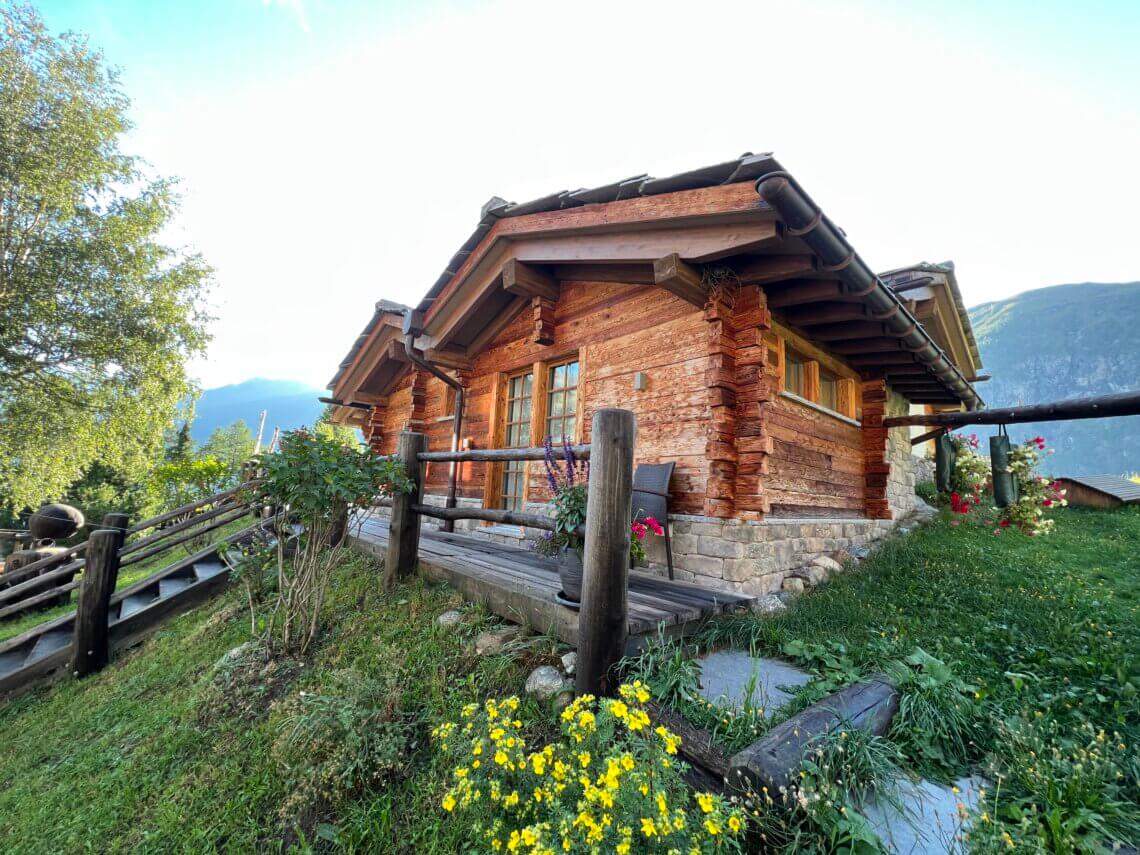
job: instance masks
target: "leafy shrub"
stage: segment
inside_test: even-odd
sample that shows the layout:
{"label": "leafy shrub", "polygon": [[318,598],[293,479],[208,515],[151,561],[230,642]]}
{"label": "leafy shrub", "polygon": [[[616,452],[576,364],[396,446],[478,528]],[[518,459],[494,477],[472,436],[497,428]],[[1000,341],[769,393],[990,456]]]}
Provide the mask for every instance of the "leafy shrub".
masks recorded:
{"label": "leafy shrub", "polygon": [[676,757],[681,739],[662,727],[654,728],[643,706],[650,698],[648,688],[637,682],[619,687],[619,699],[598,700],[588,694],[578,698],[561,713],[561,738],[538,751],[528,751],[515,697],[465,707],[460,723],[444,722],[432,732],[442,751],[457,762],[441,803],[444,810],[469,826],[469,842],[481,851],[590,853],[594,852],[740,852],[746,815],[721,797],[702,792],[692,797],[682,778],[683,764]]}
{"label": "leafy shrub", "polygon": [[934,481],[921,481],[916,483],[915,488],[916,495],[928,504],[932,506],[937,506],[939,502],[938,490]]}
{"label": "leafy shrub", "polygon": [[[412,484],[402,464],[393,458],[376,455],[370,448],[349,448],[333,438],[303,430],[287,433],[280,439],[280,452],[262,457],[263,489],[267,500],[278,508],[279,525],[272,557],[276,572],[274,603],[261,620],[268,646],[275,651],[304,654],[317,633],[322,605],[333,568],[338,564],[346,539],[345,535],[356,511],[369,507],[375,496],[409,491]],[[297,537],[290,526],[296,521],[303,529]]]}
{"label": "leafy shrub", "polygon": [[286,768],[291,793],[279,808],[285,820],[294,819],[298,811],[316,805],[333,805],[383,784],[405,765],[410,748],[416,739],[418,724],[398,714],[399,689],[392,674],[385,680],[369,678],[353,670],[335,672],[327,689],[301,692],[288,702],[273,751]]}

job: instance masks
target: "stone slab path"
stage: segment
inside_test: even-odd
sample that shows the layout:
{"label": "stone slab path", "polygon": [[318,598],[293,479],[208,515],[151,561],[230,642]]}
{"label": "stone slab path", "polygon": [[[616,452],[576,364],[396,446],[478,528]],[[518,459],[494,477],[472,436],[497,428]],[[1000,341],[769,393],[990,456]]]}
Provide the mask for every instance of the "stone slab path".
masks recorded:
{"label": "stone slab path", "polygon": [[793,695],[783,687],[796,688],[811,681],[811,675],[779,660],[751,656],[741,651],[723,650],[701,657],[698,661],[701,667],[700,692],[703,697],[714,703],[720,702],[734,709],[742,709],[748,700],[749,690],[752,690],[751,704],[755,707],[762,707],[766,717],[770,717],[791,700]]}

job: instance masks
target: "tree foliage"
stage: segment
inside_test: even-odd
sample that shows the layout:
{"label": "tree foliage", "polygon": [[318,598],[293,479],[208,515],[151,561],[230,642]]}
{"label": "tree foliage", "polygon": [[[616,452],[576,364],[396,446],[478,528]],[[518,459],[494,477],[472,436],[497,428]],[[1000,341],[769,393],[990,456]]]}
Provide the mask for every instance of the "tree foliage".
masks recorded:
{"label": "tree foliage", "polygon": [[50,36],[36,12],[28,6],[0,4],[0,501],[17,507],[57,496],[98,462],[137,481],[161,455],[163,435],[190,386],[183,366],[188,356],[201,352],[207,340],[202,300],[211,273],[200,257],[163,244],[158,238],[178,209],[172,181],[148,175],[139,160],[119,150],[128,104],[115,74],[79,35]]}
{"label": "tree foliage", "polygon": [[228,426],[216,428],[207,439],[199,451],[199,457],[214,458],[222,463],[231,477],[236,477],[242,464],[253,457],[255,439],[250,429],[244,420],[239,419]]}

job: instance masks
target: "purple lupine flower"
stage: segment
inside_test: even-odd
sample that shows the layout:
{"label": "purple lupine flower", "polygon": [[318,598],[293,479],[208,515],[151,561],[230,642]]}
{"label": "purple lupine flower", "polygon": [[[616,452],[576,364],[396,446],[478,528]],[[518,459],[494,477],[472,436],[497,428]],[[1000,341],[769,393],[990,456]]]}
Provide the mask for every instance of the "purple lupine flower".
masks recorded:
{"label": "purple lupine flower", "polygon": [[558,492],[557,465],[554,460],[553,451],[552,438],[548,435],[544,440],[544,463],[548,482],[552,495]]}
{"label": "purple lupine flower", "polygon": [[571,487],[574,485],[575,459],[568,437],[563,435],[562,440],[564,455],[566,461],[567,477],[567,485]]}

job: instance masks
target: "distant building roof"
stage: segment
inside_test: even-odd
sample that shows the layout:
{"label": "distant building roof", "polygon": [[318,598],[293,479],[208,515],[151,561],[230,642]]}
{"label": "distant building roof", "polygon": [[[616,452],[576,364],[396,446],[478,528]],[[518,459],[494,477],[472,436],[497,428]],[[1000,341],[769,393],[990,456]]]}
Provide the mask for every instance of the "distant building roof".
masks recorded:
{"label": "distant building roof", "polygon": [[1092,476],[1064,476],[1059,480],[1072,482],[1113,497],[1119,500],[1124,504],[1140,503],[1140,485],[1124,477],[1112,475],[1094,475]]}

